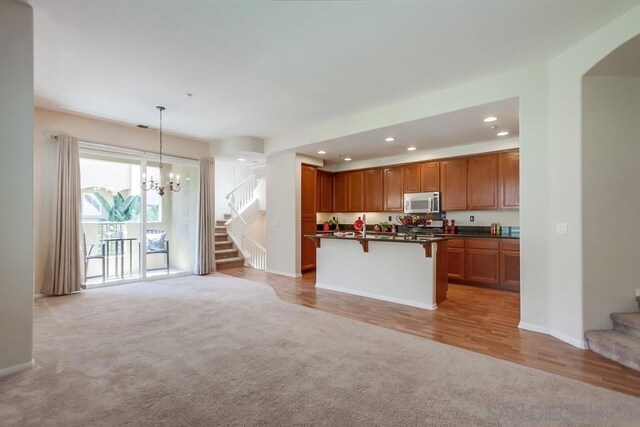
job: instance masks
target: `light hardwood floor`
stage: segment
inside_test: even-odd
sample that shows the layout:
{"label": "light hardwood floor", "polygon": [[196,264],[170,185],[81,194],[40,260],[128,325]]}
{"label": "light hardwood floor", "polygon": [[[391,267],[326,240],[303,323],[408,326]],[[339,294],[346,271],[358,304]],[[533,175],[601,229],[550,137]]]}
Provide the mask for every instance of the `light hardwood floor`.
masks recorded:
{"label": "light hardwood floor", "polygon": [[590,351],[578,349],[550,336],[519,329],[519,294],[455,284],[449,284],[448,300],[441,304],[437,310],[431,311],[315,288],[315,273],[308,273],[297,279],[242,267],[222,270],[221,273],[271,285],[281,300],[429,339],[502,359],[640,397],[640,373],[613,362]]}

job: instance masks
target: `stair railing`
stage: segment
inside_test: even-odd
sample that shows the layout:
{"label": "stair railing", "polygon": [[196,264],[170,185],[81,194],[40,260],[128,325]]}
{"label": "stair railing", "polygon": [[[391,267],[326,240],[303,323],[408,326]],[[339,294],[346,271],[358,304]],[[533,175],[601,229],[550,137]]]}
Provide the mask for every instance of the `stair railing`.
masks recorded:
{"label": "stair railing", "polygon": [[266,269],[266,249],[245,234],[248,226],[245,219],[242,215],[242,211],[257,198],[256,189],[261,180],[264,179],[264,175],[252,175],[244,180],[229,193],[225,197],[229,202],[229,206],[231,210],[231,215],[230,219],[226,221],[227,232],[245,258],[246,263],[256,269],[262,270]]}

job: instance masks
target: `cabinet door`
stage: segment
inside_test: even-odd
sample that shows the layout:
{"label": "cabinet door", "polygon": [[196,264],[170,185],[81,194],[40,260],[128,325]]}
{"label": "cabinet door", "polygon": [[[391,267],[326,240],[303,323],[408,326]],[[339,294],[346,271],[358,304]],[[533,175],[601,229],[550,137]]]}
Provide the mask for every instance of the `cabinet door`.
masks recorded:
{"label": "cabinet door", "polygon": [[499,284],[499,250],[495,249],[480,249],[467,247],[465,253],[465,280],[481,283],[494,284]]}
{"label": "cabinet door", "polygon": [[383,173],[382,169],[372,169],[364,171],[364,182],[365,210],[367,212],[381,212],[383,209]]}
{"label": "cabinet door", "polygon": [[403,211],[403,184],[402,167],[393,167],[391,168],[385,168],[383,172],[384,176],[384,211]]}
{"label": "cabinet door", "polygon": [[467,163],[467,209],[472,210],[485,210],[498,208],[497,193],[498,155],[492,154],[488,155],[469,157]]}
{"label": "cabinet door", "polygon": [[335,175],[334,174],[333,191],[334,200],[333,205],[333,210],[337,213],[342,213],[347,212],[347,184],[346,173],[339,173]]}
{"label": "cabinet door", "polygon": [[435,192],[440,191],[440,162],[431,162],[429,163],[421,164],[420,167],[421,187],[420,191],[425,192]]}
{"label": "cabinet door", "polygon": [[501,280],[501,284],[514,290],[518,290],[520,286],[520,255],[519,251],[508,251],[504,250],[500,252]]}
{"label": "cabinet door", "polygon": [[456,247],[448,247],[447,252],[448,278],[451,280],[464,280],[465,264],[465,249]]}
{"label": "cabinet door", "polygon": [[332,174],[320,171],[318,171],[317,180],[318,183],[317,188],[318,193],[317,198],[318,202],[318,212],[333,212],[333,179]]}
{"label": "cabinet door", "polygon": [[498,162],[498,188],[499,194],[498,196],[500,208],[507,209],[518,209],[520,205],[519,202],[519,151],[512,152],[500,153]]}
{"label": "cabinet door", "polygon": [[316,233],[316,218],[301,218],[301,229],[302,233],[301,242],[301,267],[302,271],[314,270],[316,266],[316,247],[314,241],[303,236]]}
{"label": "cabinet door", "polygon": [[442,211],[467,210],[467,158],[448,160],[440,162],[440,171],[441,197]]}
{"label": "cabinet door", "polygon": [[316,177],[317,171],[314,167],[306,165],[301,165],[301,217],[313,217],[315,221],[316,211]]}
{"label": "cabinet door", "polygon": [[364,171],[357,171],[355,172],[349,172],[347,175],[348,201],[347,209],[351,212],[357,212],[364,211]]}
{"label": "cabinet door", "polygon": [[403,166],[403,193],[411,193],[420,192],[421,185],[420,174],[420,164],[415,164],[413,165],[409,165]]}

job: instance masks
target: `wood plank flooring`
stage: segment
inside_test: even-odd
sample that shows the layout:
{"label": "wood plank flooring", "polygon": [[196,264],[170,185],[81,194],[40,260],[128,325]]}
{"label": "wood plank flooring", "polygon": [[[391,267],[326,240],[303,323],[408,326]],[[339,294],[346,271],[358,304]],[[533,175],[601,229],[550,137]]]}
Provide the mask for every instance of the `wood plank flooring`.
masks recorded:
{"label": "wood plank flooring", "polygon": [[431,311],[315,288],[315,273],[308,273],[299,278],[291,278],[243,267],[226,269],[221,273],[270,285],[282,300],[436,341],[498,358],[640,397],[640,373],[632,370],[589,351],[576,348],[547,335],[518,329],[519,315],[519,294],[456,284],[449,284],[448,300],[439,305],[437,310]]}

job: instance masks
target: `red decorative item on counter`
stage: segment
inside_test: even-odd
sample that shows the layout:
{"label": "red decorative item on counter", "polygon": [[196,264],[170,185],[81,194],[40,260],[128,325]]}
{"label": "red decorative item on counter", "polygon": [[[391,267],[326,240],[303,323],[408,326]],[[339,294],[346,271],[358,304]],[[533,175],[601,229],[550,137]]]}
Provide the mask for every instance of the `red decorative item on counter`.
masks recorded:
{"label": "red decorative item on counter", "polygon": [[357,231],[361,231],[363,227],[364,223],[360,217],[358,217],[358,218],[354,223],[354,229]]}
{"label": "red decorative item on counter", "polygon": [[452,234],[456,234],[457,232],[457,226],[455,224],[455,219],[452,219],[451,222],[450,231]]}
{"label": "red decorative item on counter", "polygon": [[330,226],[328,221],[325,221],[323,224],[323,231],[327,232],[330,231]]}
{"label": "red decorative item on counter", "polygon": [[444,219],[443,222],[443,230],[444,234],[449,234],[450,232],[449,224],[449,220],[448,219]]}

